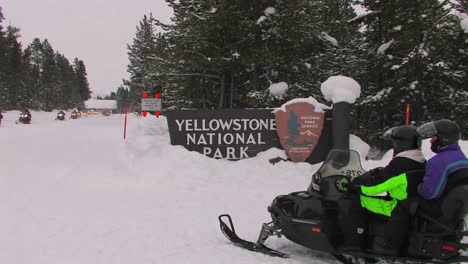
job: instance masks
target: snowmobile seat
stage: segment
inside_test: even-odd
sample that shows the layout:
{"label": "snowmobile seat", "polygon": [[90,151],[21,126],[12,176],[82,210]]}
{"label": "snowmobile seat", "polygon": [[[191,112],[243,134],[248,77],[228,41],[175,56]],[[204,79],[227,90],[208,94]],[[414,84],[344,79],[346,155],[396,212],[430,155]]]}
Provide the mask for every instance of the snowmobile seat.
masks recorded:
{"label": "snowmobile seat", "polygon": [[464,218],[464,216],[468,214],[468,199],[466,196],[468,193],[468,185],[463,185],[453,188],[443,199],[441,208],[442,212],[442,216],[440,219],[442,223],[452,225],[458,221]]}
{"label": "snowmobile seat", "polygon": [[465,198],[468,191],[468,168],[463,168],[450,173],[447,177],[447,181],[444,193],[441,198],[426,200],[421,198],[419,202],[419,209],[424,219],[429,217],[424,217],[425,215],[441,221],[445,224],[454,223],[468,213],[468,198]]}
{"label": "snowmobile seat", "polygon": [[444,195],[440,198],[431,200],[419,199],[419,205],[414,218],[414,224],[411,229],[410,242],[408,249],[408,254],[412,256],[427,257],[441,259],[446,259],[457,256],[460,248],[460,242],[465,234],[463,231],[464,225],[464,218],[468,213],[468,198],[465,197],[468,192],[468,169],[461,169],[449,174]]}

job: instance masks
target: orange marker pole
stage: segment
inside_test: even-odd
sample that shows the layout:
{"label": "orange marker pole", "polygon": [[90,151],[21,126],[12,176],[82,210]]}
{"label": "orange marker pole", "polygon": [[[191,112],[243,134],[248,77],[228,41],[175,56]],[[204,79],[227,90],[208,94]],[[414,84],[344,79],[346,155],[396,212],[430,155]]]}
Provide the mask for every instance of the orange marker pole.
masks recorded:
{"label": "orange marker pole", "polygon": [[410,125],[410,105],[408,102],[406,109],[406,125]]}
{"label": "orange marker pole", "polygon": [[125,115],[124,130],[124,141],[126,138],[126,133],[127,123],[127,119],[128,107],[125,107]]}

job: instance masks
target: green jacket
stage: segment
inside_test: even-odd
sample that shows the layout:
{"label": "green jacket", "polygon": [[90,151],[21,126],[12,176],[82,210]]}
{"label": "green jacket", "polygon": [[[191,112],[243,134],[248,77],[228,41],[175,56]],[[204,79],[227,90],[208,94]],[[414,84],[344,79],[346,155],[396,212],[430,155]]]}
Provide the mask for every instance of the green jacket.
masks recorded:
{"label": "green jacket", "polygon": [[374,213],[386,216],[391,217],[393,212],[399,201],[407,200],[408,196],[417,195],[417,186],[423,177],[411,178],[413,174],[407,173],[413,171],[419,171],[422,177],[425,167],[425,160],[420,150],[408,150],[400,153],[394,157],[386,167],[380,170],[373,170],[370,174],[359,177],[353,180],[352,185],[356,187],[360,195],[361,206]]}

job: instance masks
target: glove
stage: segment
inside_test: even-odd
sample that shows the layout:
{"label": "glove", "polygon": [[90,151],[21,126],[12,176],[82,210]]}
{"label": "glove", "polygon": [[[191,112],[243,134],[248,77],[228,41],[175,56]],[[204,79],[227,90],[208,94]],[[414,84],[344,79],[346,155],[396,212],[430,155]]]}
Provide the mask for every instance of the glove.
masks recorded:
{"label": "glove", "polygon": [[336,181],[336,185],[337,189],[343,192],[346,192],[348,189],[349,184],[349,180],[346,178],[341,178],[341,179]]}
{"label": "glove", "polygon": [[353,193],[360,194],[360,186],[353,184],[348,184],[347,188],[347,192],[349,193]]}

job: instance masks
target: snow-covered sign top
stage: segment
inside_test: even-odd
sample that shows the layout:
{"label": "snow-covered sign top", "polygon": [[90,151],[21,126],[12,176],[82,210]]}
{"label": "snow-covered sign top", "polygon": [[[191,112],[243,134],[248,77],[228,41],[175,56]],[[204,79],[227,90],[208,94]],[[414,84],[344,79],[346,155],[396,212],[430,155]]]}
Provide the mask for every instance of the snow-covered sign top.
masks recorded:
{"label": "snow-covered sign top", "polygon": [[355,100],[360,97],[361,89],[360,85],[353,79],[349,77],[339,75],[337,76],[333,76],[329,77],[326,81],[321,84],[321,91],[326,100],[331,101],[335,104],[341,102],[347,102],[351,104],[355,103]]}
{"label": "snow-covered sign top", "polygon": [[296,98],[289,101],[284,104],[279,108],[277,108],[272,112],[275,113],[278,111],[281,111],[286,112],[286,106],[289,105],[297,103],[303,103],[301,102],[308,103],[314,106],[315,112],[323,112],[326,110],[330,109],[332,108],[328,106],[320,103],[314,98],[313,97],[309,97],[307,98]]}

